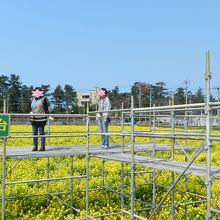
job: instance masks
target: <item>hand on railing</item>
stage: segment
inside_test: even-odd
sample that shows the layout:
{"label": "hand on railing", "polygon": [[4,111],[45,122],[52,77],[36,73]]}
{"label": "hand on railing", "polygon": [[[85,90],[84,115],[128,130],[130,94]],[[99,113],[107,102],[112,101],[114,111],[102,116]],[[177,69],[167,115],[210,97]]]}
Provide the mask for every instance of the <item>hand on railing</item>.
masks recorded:
{"label": "hand on railing", "polygon": [[49,115],[49,119],[52,121],[54,121],[54,118],[50,116]]}

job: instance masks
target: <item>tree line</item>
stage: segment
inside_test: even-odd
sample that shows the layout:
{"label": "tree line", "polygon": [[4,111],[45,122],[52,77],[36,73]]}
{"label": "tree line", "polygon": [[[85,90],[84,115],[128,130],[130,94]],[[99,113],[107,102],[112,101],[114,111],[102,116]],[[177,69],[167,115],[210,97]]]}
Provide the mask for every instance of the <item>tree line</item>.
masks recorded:
{"label": "tree line", "polygon": [[[29,86],[23,84],[20,79],[20,75],[11,74],[10,76],[0,75],[0,98],[3,104],[3,100],[6,99],[7,105],[7,112],[20,113],[30,113],[30,105],[32,94],[34,87],[33,85]],[[66,84],[63,89],[59,84],[51,93],[50,85],[44,85],[38,86],[43,89],[44,95],[49,101],[49,105],[52,113],[78,113],[77,104],[77,94],[72,85]],[[3,110],[3,105],[1,103],[1,113]]]}
{"label": "tree line", "polygon": [[[119,87],[117,86],[109,92],[109,96],[112,102],[112,106],[116,108],[121,108],[121,104],[123,101],[125,109],[130,107],[131,95],[134,97],[134,107],[145,107],[160,106],[169,105],[173,96],[175,104],[196,103],[203,103],[205,100],[205,96],[203,92],[202,88],[199,87],[195,93],[182,87],[177,88],[174,92],[169,92],[166,87],[166,83],[161,81],[154,84],[150,84],[145,82],[135,82],[131,88],[129,93],[119,93]],[[212,95],[211,96],[211,101],[216,101]]]}
{"label": "tree line", "polygon": [[[129,92],[120,92],[119,86],[115,86],[115,88],[109,90],[109,97],[112,103],[112,109],[119,109],[122,107],[122,103],[124,103],[124,108],[130,108],[131,96],[132,94],[134,97],[134,103],[135,107],[148,107],[153,105],[158,106],[168,105],[172,96],[173,96],[176,104],[181,104],[188,103],[199,103],[204,102],[205,97],[202,88],[198,88],[198,90],[194,93],[182,87],[177,88],[173,94],[170,94],[166,86],[165,82],[158,82],[154,84],[150,84],[145,82],[135,82],[131,88]],[[30,109],[30,101],[33,89],[34,89],[33,85],[29,86],[22,83],[20,76],[15,74],[11,74],[10,76],[0,75],[0,98],[1,102],[0,109],[1,113],[3,110],[3,99],[7,99],[8,112],[19,113],[29,113]],[[63,88],[61,85],[57,85],[55,89],[51,90],[50,85],[43,85],[39,86],[44,90],[45,97],[49,100],[51,112],[54,113],[82,113],[84,110],[84,108],[79,108],[77,104],[77,93],[73,86],[69,84],[65,84]],[[96,106],[90,106],[91,109],[94,110]],[[216,101],[212,96],[211,101]]]}

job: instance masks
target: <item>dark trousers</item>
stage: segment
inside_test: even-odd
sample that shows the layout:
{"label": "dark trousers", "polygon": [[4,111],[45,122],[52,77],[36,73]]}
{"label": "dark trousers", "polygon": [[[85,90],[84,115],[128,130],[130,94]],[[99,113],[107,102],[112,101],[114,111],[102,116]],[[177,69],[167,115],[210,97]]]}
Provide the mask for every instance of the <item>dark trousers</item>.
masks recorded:
{"label": "dark trousers", "polygon": [[[40,135],[45,135],[45,134],[44,130],[45,126],[33,125],[32,123],[32,127],[33,135],[38,135],[38,130],[39,132]],[[37,148],[38,144],[38,139],[39,138],[35,137],[34,136],[33,141],[34,146],[36,146]],[[45,137],[41,137],[41,146],[44,147],[45,145]]]}

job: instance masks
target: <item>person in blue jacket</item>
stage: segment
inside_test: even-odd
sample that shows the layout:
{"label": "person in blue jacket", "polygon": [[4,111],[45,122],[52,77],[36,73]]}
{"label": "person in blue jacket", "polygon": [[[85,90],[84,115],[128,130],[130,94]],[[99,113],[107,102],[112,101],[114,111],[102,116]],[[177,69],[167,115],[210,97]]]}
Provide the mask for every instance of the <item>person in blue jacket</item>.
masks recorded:
{"label": "person in blue jacket", "polygon": [[[108,111],[111,110],[111,103],[108,97],[107,96],[108,93],[106,89],[104,88],[102,88],[97,92],[100,97],[100,99],[98,105],[98,111],[105,111],[107,112],[97,113],[97,116],[98,124],[100,131],[100,133],[108,133],[108,128],[110,120],[110,115]],[[109,136],[105,134],[103,134],[102,136],[101,134],[102,144],[102,148],[106,148],[105,149],[109,148]]]}

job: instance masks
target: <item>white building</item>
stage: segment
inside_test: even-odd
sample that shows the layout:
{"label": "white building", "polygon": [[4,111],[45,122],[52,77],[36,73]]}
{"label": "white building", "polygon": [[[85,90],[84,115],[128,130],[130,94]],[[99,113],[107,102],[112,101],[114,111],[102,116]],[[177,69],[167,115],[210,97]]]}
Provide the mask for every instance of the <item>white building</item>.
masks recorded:
{"label": "white building", "polygon": [[91,105],[96,105],[98,101],[98,96],[95,90],[88,92],[77,92],[77,101],[78,107],[82,107],[86,105],[84,104],[89,102],[90,104]]}

